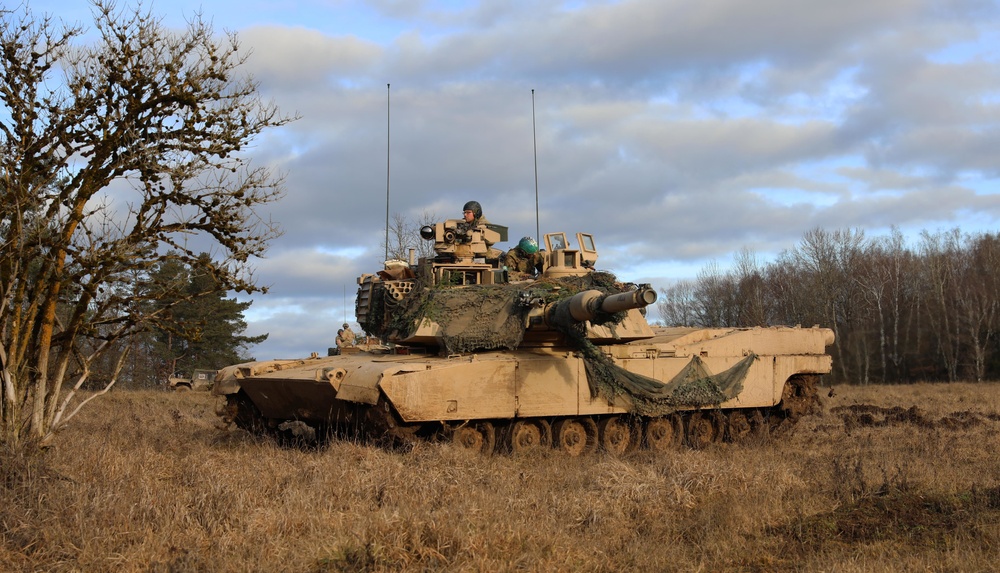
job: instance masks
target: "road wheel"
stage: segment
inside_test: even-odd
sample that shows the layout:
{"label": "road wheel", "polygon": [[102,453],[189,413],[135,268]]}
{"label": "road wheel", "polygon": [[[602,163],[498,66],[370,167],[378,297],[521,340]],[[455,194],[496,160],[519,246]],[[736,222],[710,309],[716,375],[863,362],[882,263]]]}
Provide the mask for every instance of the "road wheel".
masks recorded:
{"label": "road wheel", "polygon": [[691,414],[688,420],[687,435],[687,441],[689,446],[695,449],[702,449],[706,447],[715,440],[717,432],[715,424],[711,417],[698,412]]}
{"label": "road wheel", "polygon": [[493,453],[495,446],[495,431],[493,425],[488,422],[471,422],[454,429],[452,435],[452,442],[456,445],[464,449],[488,455]]}
{"label": "road wheel", "polygon": [[557,449],[575,457],[592,452],[596,449],[598,441],[598,431],[596,423],[591,418],[571,418],[558,421],[553,428],[553,446]]}
{"label": "road wheel", "polygon": [[648,449],[661,452],[675,449],[682,443],[683,437],[683,427],[681,418],[677,415],[668,416],[650,419],[646,424],[645,429],[645,444]]}
{"label": "road wheel", "polygon": [[730,441],[736,443],[744,442],[751,434],[752,430],[750,422],[746,414],[741,411],[732,411],[728,417],[728,436]]}
{"label": "road wheel", "polygon": [[249,397],[242,389],[236,393],[225,396],[227,400],[223,415],[223,421],[227,423],[234,423],[238,427],[254,435],[262,436],[274,434],[267,420]]}
{"label": "road wheel", "polygon": [[770,427],[766,418],[760,409],[756,409],[749,415],[748,419],[751,429],[751,435],[756,439],[765,440],[769,434]]}
{"label": "road wheel", "polygon": [[547,447],[551,446],[552,440],[551,428],[548,423],[542,420],[517,420],[511,426],[509,432],[509,448],[512,453],[522,452],[543,447]]}
{"label": "road wheel", "polygon": [[634,446],[638,444],[638,434],[629,421],[619,416],[612,416],[601,420],[599,424],[599,435],[600,445],[603,450],[614,455],[619,456],[634,450]]}

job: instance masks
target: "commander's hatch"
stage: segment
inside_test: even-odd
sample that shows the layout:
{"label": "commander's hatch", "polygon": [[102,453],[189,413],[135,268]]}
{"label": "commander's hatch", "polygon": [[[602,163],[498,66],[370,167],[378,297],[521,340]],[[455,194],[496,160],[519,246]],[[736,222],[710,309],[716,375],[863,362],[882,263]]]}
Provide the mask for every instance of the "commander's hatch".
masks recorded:
{"label": "commander's hatch", "polygon": [[560,232],[558,233],[548,233],[544,235],[545,242],[547,250],[551,253],[558,250],[564,250],[568,248],[567,240],[565,233]]}
{"label": "commander's hatch", "polygon": [[580,249],[571,249],[564,232],[544,234],[544,239],[547,251],[543,277],[581,276],[590,272],[597,259],[597,253],[592,235],[584,233],[576,233]]}
{"label": "commander's hatch", "polygon": [[596,263],[598,255],[592,234],[586,233],[577,233],[578,244],[580,245],[581,257],[583,264],[588,267],[593,268]]}

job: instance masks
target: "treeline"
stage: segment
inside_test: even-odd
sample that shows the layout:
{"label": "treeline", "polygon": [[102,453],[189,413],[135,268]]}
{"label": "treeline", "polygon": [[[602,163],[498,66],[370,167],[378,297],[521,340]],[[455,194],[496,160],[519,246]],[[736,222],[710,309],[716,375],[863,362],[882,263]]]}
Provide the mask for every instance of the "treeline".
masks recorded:
{"label": "treeline", "polygon": [[908,245],[898,228],[886,236],[867,238],[862,230],[839,230],[831,232],[816,229],[807,233],[796,247],[781,253],[772,263],[762,263],[752,251],[744,250],[735,255],[732,269],[723,272],[715,262],[702,270],[694,280],[681,281],[663,290],[658,312],[668,325],[742,327],[784,325],[823,326],[834,330],[837,342],[828,350],[834,358],[833,382],[867,384],[923,381],[1000,380],[1000,356],[997,333],[1000,328],[1000,234],[966,234],[957,229],[937,233],[923,232],[914,246]]}

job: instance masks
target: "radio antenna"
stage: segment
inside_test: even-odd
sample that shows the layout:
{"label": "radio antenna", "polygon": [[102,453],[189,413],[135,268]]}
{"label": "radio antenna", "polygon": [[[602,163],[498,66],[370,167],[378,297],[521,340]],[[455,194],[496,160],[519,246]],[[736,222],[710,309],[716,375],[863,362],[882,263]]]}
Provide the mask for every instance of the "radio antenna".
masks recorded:
{"label": "radio antenna", "polygon": [[538,195],[538,176],[537,153],[537,148],[535,128],[535,118],[534,89],[531,90],[532,110],[532,120],[533,142],[534,164],[535,199],[536,207],[536,242],[540,242],[539,206]]}
{"label": "radio antenna", "polygon": [[388,261],[389,235],[389,201],[390,179],[390,91],[390,84],[387,82],[387,157],[386,163],[387,167],[386,184],[386,208],[385,231],[385,254],[384,261]]}

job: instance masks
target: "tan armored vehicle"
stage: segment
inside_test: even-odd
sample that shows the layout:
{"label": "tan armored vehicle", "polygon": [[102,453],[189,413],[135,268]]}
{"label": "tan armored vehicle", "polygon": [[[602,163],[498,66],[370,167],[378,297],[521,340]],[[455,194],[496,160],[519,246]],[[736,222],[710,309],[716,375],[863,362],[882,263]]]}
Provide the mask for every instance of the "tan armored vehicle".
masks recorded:
{"label": "tan armored vehicle", "polygon": [[506,228],[494,226],[467,227],[462,221],[451,220],[421,229],[423,238],[435,241],[435,256],[412,263],[392,261],[381,272],[360,276],[356,315],[364,330],[386,342],[378,351],[363,351],[345,355],[247,363],[224,368],[218,375],[212,392],[226,398],[219,415],[245,429],[285,438],[348,435],[395,442],[445,438],[465,448],[486,452],[552,447],[575,456],[600,448],[618,455],[641,446],[660,451],[685,443],[695,448],[721,440],[737,441],[793,422],[819,404],[815,389],[820,375],[830,372],[831,360],[824,349],[834,341],[832,330],[821,328],[666,328],[649,326],[642,309],[656,300],[656,292],[647,285],[622,284],[610,273],[594,270],[598,255],[592,235],[580,233],[574,248],[563,232],[545,235],[545,250],[532,255],[539,271],[515,281],[502,253],[487,245],[506,240]]}

